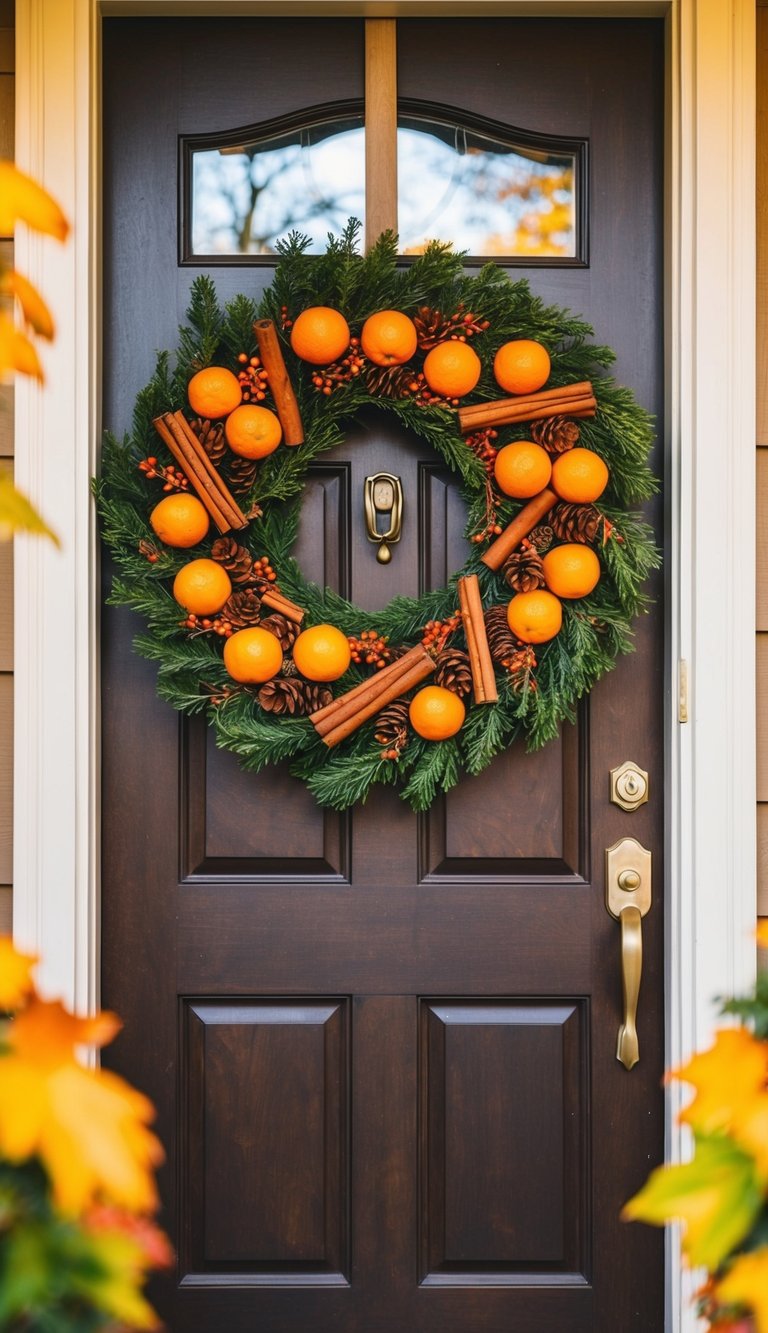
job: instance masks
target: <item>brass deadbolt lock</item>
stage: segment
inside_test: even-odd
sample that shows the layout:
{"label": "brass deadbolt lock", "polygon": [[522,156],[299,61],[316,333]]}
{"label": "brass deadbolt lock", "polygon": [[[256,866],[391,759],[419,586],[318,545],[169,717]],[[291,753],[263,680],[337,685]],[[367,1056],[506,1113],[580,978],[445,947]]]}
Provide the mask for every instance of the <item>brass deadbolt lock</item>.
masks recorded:
{"label": "brass deadbolt lock", "polygon": [[649,800],[649,781],[647,772],[631,761],[627,761],[610,772],[611,790],[611,801],[625,811],[630,812]]}

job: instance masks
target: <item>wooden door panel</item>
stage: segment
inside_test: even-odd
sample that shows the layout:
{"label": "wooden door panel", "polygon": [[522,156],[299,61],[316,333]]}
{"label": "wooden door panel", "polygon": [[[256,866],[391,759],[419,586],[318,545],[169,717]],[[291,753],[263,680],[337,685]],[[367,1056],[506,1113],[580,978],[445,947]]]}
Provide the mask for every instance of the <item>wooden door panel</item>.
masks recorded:
{"label": "wooden door panel", "polygon": [[[620,1208],[662,1149],[661,1057],[663,1020],[661,743],[663,663],[660,611],[638,623],[635,656],[620,660],[557,740],[533,756],[516,747],[417,816],[387,788],[347,814],[322,811],[283,767],[250,775],[216,745],[200,719],[180,721],[154,693],[155,671],[130,653],[137,618],[110,609],[104,616],[104,1001],[126,1020],[113,1059],[156,1100],[169,1159],[163,1174],[164,1220],[179,1242],[179,1272],[157,1290],[160,1308],[173,1332],[356,1333],[658,1333],[662,1326],[661,1237],[617,1224]],[[473,20],[399,21],[398,76],[402,96],[451,104],[539,132],[587,137],[590,163],[589,266],[528,273],[537,295],[582,313],[617,351],[616,374],[659,416],[663,403],[661,316],[661,149],[663,26],[654,22]],[[176,263],[177,137],[246,124],[363,93],[362,20],[257,20],[110,20],[105,23],[105,421],[120,434],[159,347],[173,345],[195,270]],[[443,585],[465,559],[464,506],[443,462],[384,410],[371,409],[309,471],[295,553],[305,573],[361,604],[361,620],[396,595]],[[621,1001],[618,928],[603,907],[603,848],[629,833],[654,850],[654,906],[645,920],[639,1066],[629,1075],[614,1060]],[[403,538],[383,567],[363,528],[364,477],[382,469],[402,476],[405,502]],[[629,757],[652,770],[651,803],[629,816],[608,802],[608,770]],[[213,272],[221,299],[267,285],[268,271],[218,267]]]}
{"label": "wooden door panel", "polygon": [[181,1282],[202,1279],[232,1281],[234,1275],[252,1285],[280,1280],[297,1285],[308,1281],[346,1285],[349,1160],[348,1155],[348,1004],[344,1001],[272,999],[245,1003],[188,1001],[183,1006],[185,1073],[181,1105],[187,1109],[183,1132],[188,1144],[181,1219],[185,1244],[181,1257]]}
{"label": "wooden door panel", "polygon": [[588,1281],[588,1207],[585,1018],[583,1002],[477,1001],[447,1000],[421,1003],[423,1192],[422,1242],[425,1284],[440,1285],[462,1273],[465,1286],[487,1283],[491,1273],[498,1284],[527,1282],[545,1274],[569,1274],[577,1286]]}

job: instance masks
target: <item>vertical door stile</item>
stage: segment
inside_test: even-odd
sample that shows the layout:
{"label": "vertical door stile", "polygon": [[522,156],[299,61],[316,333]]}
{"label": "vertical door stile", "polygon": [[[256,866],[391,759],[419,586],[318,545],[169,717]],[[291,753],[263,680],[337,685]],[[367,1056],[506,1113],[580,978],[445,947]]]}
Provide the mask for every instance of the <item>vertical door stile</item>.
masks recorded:
{"label": "vertical door stile", "polygon": [[366,202],[365,247],[368,251],[380,234],[387,229],[397,230],[397,112],[396,21],[389,19],[370,19],[365,21],[365,196]]}

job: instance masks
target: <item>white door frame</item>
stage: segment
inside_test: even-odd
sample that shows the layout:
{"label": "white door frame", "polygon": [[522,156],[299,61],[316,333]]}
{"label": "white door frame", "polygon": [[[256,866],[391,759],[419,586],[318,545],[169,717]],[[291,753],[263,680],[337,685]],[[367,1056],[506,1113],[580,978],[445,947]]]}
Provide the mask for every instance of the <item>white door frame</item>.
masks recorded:
{"label": "white door frame", "polygon": [[[65,539],[61,554],[39,540],[16,542],[15,802],[14,927],[18,941],[42,954],[45,987],[86,1009],[98,1002],[99,916],[99,836],[98,561],[89,480],[95,468],[100,427],[100,23],[102,15],[179,14],[549,15],[666,16],[668,61],[667,95],[666,252],[668,639],[666,707],[667,857],[667,1061],[674,1064],[708,1039],[715,1014],[714,997],[744,990],[754,975],[755,859],[754,494],[755,438],[754,92],[756,0],[368,0],[30,0],[17,0],[17,161],[55,193],[75,225],[66,248],[26,232],[17,237],[17,264],[45,293],[57,315],[58,341],[46,357],[46,389],[21,381],[17,387],[16,475],[19,483]],[[668,1331],[695,1327],[674,1241],[669,1244]],[[679,1154],[672,1093],[669,1111],[669,1152]],[[681,700],[681,662],[687,663],[688,698]]]}

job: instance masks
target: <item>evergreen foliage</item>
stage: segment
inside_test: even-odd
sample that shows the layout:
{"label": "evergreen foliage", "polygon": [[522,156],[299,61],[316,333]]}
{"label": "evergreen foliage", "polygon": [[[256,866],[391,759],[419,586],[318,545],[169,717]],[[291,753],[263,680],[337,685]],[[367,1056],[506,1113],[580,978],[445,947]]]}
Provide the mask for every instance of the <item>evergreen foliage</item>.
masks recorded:
{"label": "evergreen foliage", "polygon": [[[188,712],[206,711],[221,746],[236,753],[244,767],[255,770],[285,759],[322,804],[341,809],[364,799],[375,783],[397,784],[414,809],[424,809],[466,772],[476,774],[518,737],[536,749],[556,736],[562,722],[574,719],[578,701],[632,644],[632,620],[648,605],[643,585],[660,560],[650,527],[632,508],[652,496],[657,486],[647,461],[653,438],[652,421],[627,390],[607,375],[613,352],[591,342],[592,330],[580,317],[539,300],[524,280],[513,281],[493,263],[467,277],[459,254],[436,242],[406,268],[396,264],[396,236],[386,232],[364,258],[358,252],[359,224],[352,219],[341,238],[331,239],[323,257],[307,255],[308,240],[295,232],[281,245],[274,280],[259,304],[240,294],[222,308],[210,277],[197,277],[175,357],[160,353],[152,380],[137,396],[130,435],[122,441],[106,434],[101,477],[93,483],[105,540],[118,566],[109,601],[135,609],[147,623],[136,650],[159,663],[158,690],[175,708]],[[421,304],[452,313],[461,302],[489,327],[472,339],[483,366],[481,380],[468,403],[500,397],[491,369],[496,348],[511,338],[529,337],[545,343],[552,357],[551,387],[591,378],[598,402],[597,416],[582,422],[582,444],[602,455],[610,469],[610,481],[599,507],[615,530],[597,549],[603,576],[590,597],[565,605],[562,633],[536,650],[538,666],[523,683],[498,670],[499,704],[469,708],[459,736],[439,743],[412,737],[398,762],[383,759],[370,722],[330,752],[307,719],[276,716],[259,708],[255,689],[227,692],[221,640],[215,635],[190,635],[169,589],[174,575],[189,559],[209,554],[214,532],[194,550],[161,549],[151,564],[138,546],[153,537],[147,517],[161,495],[136,464],[149,454],[166,460],[151,420],[161,412],[187,407],[186,384],[199,368],[216,363],[237,371],[239,353],[254,353],[253,319],[271,317],[279,331],[284,307],[292,318],[309,305],[330,305],[342,311],[356,334],[367,315],[387,307],[413,315]],[[485,607],[509,601],[507,584],[479,562],[485,545],[469,544],[466,565],[443,587],[417,598],[397,597],[380,613],[370,614],[309,581],[291,555],[297,530],[307,463],[343,441],[346,429],[363,407],[374,403],[429,443],[458,478],[467,509],[467,534],[477,529],[484,513],[485,468],[459,434],[454,411],[421,405],[413,398],[372,397],[360,376],[325,396],[312,385],[310,368],[296,359],[285,336],[282,347],[302,413],[306,442],[298,448],[280,448],[262,463],[243,508],[257,502],[263,512],[238,539],[256,556],[266,555],[277,572],[280,590],[307,610],[306,624],[330,621],[348,635],[372,628],[396,646],[417,643],[427,621],[447,619],[457,608],[456,581],[460,574],[478,573]],[[527,437],[526,425],[501,429],[497,444]],[[353,666],[338,685],[337,694],[364,678],[364,670]],[[504,525],[516,514],[521,502],[504,500],[498,516]],[[464,646],[461,631],[452,642]]]}

